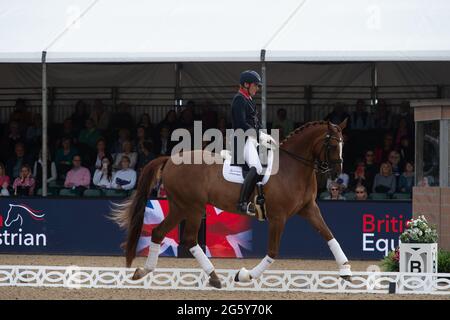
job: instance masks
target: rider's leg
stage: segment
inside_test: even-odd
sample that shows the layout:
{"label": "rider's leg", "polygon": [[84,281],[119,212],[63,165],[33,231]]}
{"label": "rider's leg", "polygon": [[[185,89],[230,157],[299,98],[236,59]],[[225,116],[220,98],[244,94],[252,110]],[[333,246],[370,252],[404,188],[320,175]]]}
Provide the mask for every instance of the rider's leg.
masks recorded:
{"label": "rider's leg", "polygon": [[244,159],[250,168],[249,172],[248,172],[241,189],[238,206],[238,210],[242,212],[247,212],[247,208],[249,199],[252,193],[255,188],[257,182],[258,174],[262,174],[262,166],[260,162],[257,150],[257,143],[254,138],[248,137],[244,147]]}

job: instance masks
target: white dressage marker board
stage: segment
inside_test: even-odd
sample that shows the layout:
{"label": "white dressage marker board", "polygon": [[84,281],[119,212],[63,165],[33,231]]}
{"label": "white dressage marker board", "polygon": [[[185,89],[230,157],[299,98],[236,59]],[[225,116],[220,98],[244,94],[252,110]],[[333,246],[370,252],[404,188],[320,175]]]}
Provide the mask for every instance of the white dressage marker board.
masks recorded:
{"label": "white dressage marker board", "polygon": [[389,288],[395,282],[395,292],[401,294],[431,294],[450,295],[450,274],[431,274],[376,272],[353,272],[352,283],[348,282],[340,278],[338,272],[326,271],[268,270],[260,278],[249,283],[237,283],[233,280],[237,270],[229,270],[220,269],[216,270],[222,282],[222,289],[216,289],[208,285],[208,277],[201,269],[160,268],[138,281],[131,281],[135,269],[125,268],[62,266],[14,266],[2,265],[0,269],[0,286],[49,287],[63,287],[75,289],[86,288],[106,288],[113,289],[128,288],[162,290],[212,290],[235,291],[313,292],[332,293],[389,293]]}

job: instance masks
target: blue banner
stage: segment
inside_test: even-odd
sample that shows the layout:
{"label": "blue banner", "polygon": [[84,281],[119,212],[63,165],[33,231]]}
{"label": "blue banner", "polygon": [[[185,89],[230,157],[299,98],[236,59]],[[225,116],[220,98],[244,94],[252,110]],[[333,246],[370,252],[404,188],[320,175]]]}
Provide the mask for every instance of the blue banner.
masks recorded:
{"label": "blue banner", "polygon": [[[0,198],[0,253],[28,253],[86,255],[122,255],[120,245],[125,238],[125,233],[108,218],[111,205],[110,200],[102,199],[18,198]],[[398,238],[406,222],[412,215],[412,202],[334,201],[324,201],[319,203],[324,219],[349,259],[379,259],[398,244]],[[324,239],[301,217],[293,216],[287,223],[281,242],[280,257],[292,258],[329,259],[333,258]],[[241,248],[244,257],[263,257],[267,251],[268,236],[267,223],[254,220],[252,227],[252,249]]]}
{"label": "blue banner", "polygon": [[[411,201],[405,202],[390,201],[385,202],[375,201],[320,201],[319,205],[324,219],[336,239],[349,259],[381,259],[389,251],[398,246],[399,236],[403,230],[407,220],[412,218],[412,205]],[[326,242],[306,220],[298,216],[294,216],[286,222],[286,227],[281,240],[280,257],[291,258],[332,259],[333,257]],[[262,256],[267,252],[268,233],[267,222],[253,221],[253,249],[251,255]]]}

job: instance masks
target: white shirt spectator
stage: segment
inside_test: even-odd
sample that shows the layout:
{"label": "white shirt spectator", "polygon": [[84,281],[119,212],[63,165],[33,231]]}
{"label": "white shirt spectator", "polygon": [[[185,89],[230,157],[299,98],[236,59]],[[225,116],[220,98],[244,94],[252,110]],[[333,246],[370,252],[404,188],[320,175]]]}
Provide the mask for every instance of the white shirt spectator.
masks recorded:
{"label": "white shirt spectator", "polygon": [[119,153],[115,154],[115,160],[113,165],[113,169],[114,167],[116,169],[121,167],[121,165],[120,165],[122,157],[125,156],[129,157],[130,161],[130,168],[135,168],[137,162],[137,158],[138,156],[137,152],[131,152],[129,153]]}
{"label": "white shirt spectator", "polygon": [[93,184],[98,187],[102,188],[106,188],[109,189],[113,188],[113,181],[114,173],[113,176],[111,178],[111,180],[109,180],[107,174],[106,174],[101,171],[103,170],[97,169],[94,174],[93,180]]}
{"label": "white shirt spectator", "polygon": [[136,171],[132,169],[128,168],[129,169],[122,169],[116,172],[115,173],[113,177],[113,188],[118,189],[129,190],[133,189],[136,183]]}

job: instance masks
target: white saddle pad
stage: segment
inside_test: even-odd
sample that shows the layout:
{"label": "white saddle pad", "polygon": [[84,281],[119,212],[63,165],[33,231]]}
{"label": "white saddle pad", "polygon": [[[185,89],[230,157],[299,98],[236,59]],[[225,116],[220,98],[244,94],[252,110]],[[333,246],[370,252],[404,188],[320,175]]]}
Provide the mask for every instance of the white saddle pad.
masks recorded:
{"label": "white saddle pad", "polygon": [[[225,150],[220,153],[224,159],[223,170],[223,176],[225,180],[233,183],[237,183],[241,184],[244,182],[244,178],[242,174],[242,167],[238,166],[234,166],[230,165],[231,161],[231,154],[229,150]],[[273,151],[269,149],[268,156],[268,161],[267,166],[263,166],[263,170],[262,174],[264,176],[261,182],[264,186],[268,182],[272,168],[273,162]]]}

